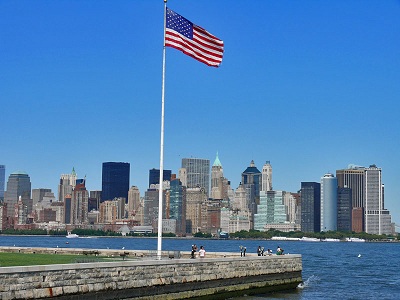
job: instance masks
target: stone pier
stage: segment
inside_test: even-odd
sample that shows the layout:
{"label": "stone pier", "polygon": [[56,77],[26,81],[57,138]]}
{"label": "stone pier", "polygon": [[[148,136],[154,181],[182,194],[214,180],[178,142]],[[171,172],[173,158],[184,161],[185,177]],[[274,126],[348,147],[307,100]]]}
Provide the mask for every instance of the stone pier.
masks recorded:
{"label": "stone pier", "polygon": [[160,260],[150,258],[144,259],[69,264],[16,267],[0,267],[0,299],[6,300],[11,299],[98,299],[106,300],[111,299],[163,299],[186,299],[190,298],[219,299],[246,294],[265,293],[270,291],[279,290],[295,289],[302,280],[302,260],[301,255],[292,254],[279,256],[258,256],[250,255],[242,257],[236,253],[222,253],[211,255],[204,259],[174,258],[164,258]]}

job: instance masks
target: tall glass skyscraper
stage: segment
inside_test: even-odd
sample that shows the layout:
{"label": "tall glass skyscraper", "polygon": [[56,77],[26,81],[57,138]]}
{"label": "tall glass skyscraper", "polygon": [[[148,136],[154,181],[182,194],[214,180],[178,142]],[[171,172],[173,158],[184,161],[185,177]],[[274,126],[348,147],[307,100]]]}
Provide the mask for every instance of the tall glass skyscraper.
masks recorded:
{"label": "tall glass skyscraper", "polygon": [[24,206],[26,206],[29,214],[32,210],[31,189],[31,184],[29,175],[25,172],[17,171],[19,172],[14,172],[10,174],[7,184],[7,190],[5,193],[4,201],[7,205],[7,216],[11,218],[14,214],[14,207],[18,202],[20,195]]}
{"label": "tall glass skyscraper", "polygon": [[4,200],[5,181],[5,165],[0,165],[0,202]]}
{"label": "tall glass skyscraper", "polygon": [[[158,169],[152,168],[154,169],[149,170],[149,185],[148,187],[149,189],[152,184],[159,184],[160,178],[160,170]],[[171,170],[163,170],[163,181],[171,181],[171,174],[172,174]]]}
{"label": "tall glass skyscraper", "polygon": [[338,209],[337,204],[337,190],[338,186],[337,179],[333,174],[327,173],[321,179],[321,231],[337,231],[337,213]]}
{"label": "tall glass skyscraper", "polygon": [[186,180],[187,188],[192,188],[201,187],[205,189],[207,195],[209,195],[210,177],[210,160],[206,159],[194,158],[182,158],[182,168],[186,168]]}
{"label": "tall glass skyscraper", "polygon": [[101,196],[102,202],[116,198],[121,197],[125,198],[126,204],[128,200],[128,192],[130,187],[129,183],[130,171],[130,164],[122,162],[104,162],[102,168],[102,191]]}
{"label": "tall glass skyscraper", "polygon": [[301,182],[301,231],[306,232],[319,232],[320,230],[321,209],[320,192],[320,183],[312,182]]}
{"label": "tall glass skyscraper", "polygon": [[186,231],[186,187],[182,186],[182,185],[179,179],[174,179],[176,180],[171,181],[170,185],[169,212],[169,219],[176,219],[176,233],[179,235],[184,235]]}
{"label": "tall glass skyscraper", "polygon": [[254,228],[253,218],[257,211],[257,206],[259,203],[261,184],[262,178],[262,174],[255,165],[253,159],[250,164],[242,174],[242,183],[246,191],[246,202],[248,203],[250,212],[252,218],[251,227]]}

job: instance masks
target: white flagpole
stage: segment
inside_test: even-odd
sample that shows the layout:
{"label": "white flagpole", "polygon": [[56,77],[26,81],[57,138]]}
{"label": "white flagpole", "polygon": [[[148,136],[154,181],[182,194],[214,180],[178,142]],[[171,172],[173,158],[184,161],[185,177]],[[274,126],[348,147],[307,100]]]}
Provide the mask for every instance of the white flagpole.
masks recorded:
{"label": "white flagpole", "polygon": [[164,32],[163,51],[162,74],[162,98],[161,121],[161,127],[160,150],[160,166],[159,187],[159,191],[158,226],[158,231],[157,254],[157,259],[161,261],[162,247],[162,229],[163,201],[163,167],[164,145],[164,110],[165,88],[165,67],[166,49],[165,42],[166,20],[166,8],[167,0],[164,0]]}

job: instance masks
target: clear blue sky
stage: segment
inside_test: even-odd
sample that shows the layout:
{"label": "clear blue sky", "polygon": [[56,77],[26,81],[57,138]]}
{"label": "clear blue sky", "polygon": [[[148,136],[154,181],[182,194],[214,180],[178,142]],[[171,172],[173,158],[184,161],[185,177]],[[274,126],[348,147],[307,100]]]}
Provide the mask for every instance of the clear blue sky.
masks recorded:
{"label": "clear blue sky", "polygon": [[[323,174],[345,168],[350,164],[381,166],[385,188],[385,203],[396,223],[400,224],[400,154],[399,114],[400,86],[400,1],[389,0],[319,1],[219,1],[170,0],[167,6],[225,41],[225,54],[220,68],[209,67],[171,48],[167,49],[166,74],[165,141],[165,168],[177,173],[183,157],[207,158],[213,162],[217,151],[227,177],[236,189],[241,179],[241,174],[253,159],[260,170],[267,159],[273,166],[273,189],[297,192],[302,181],[319,181]],[[1,129],[0,164],[6,164],[6,178],[12,171],[23,170],[31,176],[32,188],[52,188],[56,195],[60,174],[70,173],[74,166],[79,177],[87,176],[87,186],[89,190],[101,189],[101,168],[104,161],[121,161],[131,163],[131,185],[137,185],[143,194],[147,186],[149,169],[159,167],[162,55],[163,33],[163,1],[46,1],[0,0],[0,103]]]}

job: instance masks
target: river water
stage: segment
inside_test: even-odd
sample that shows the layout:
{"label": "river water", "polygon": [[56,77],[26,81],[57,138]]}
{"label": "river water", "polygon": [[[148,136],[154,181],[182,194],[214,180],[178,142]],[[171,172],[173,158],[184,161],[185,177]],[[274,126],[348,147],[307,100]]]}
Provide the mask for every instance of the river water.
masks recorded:
{"label": "river water", "polygon": [[[248,253],[256,253],[257,247],[260,246],[274,250],[279,246],[284,249],[285,253],[302,254],[303,270],[302,274],[304,286],[292,292],[277,293],[265,295],[238,297],[234,300],[288,299],[292,300],[307,299],[400,299],[400,270],[399,265],[400,243],[319,242],[287,241],[253,240],[215,240],[207,239],[163,238],[162,243],[162,250],[171,250],[190,251],[192,244],[203,245],[208,252],[239,252],[241,246],[245,246]],[[53,247],[102,249],[157,250],[157,238],[131,238],[117,237],[82,238],[68,239],[64,237],[30,236],[0,236],[0,246],[35,247]]]}

